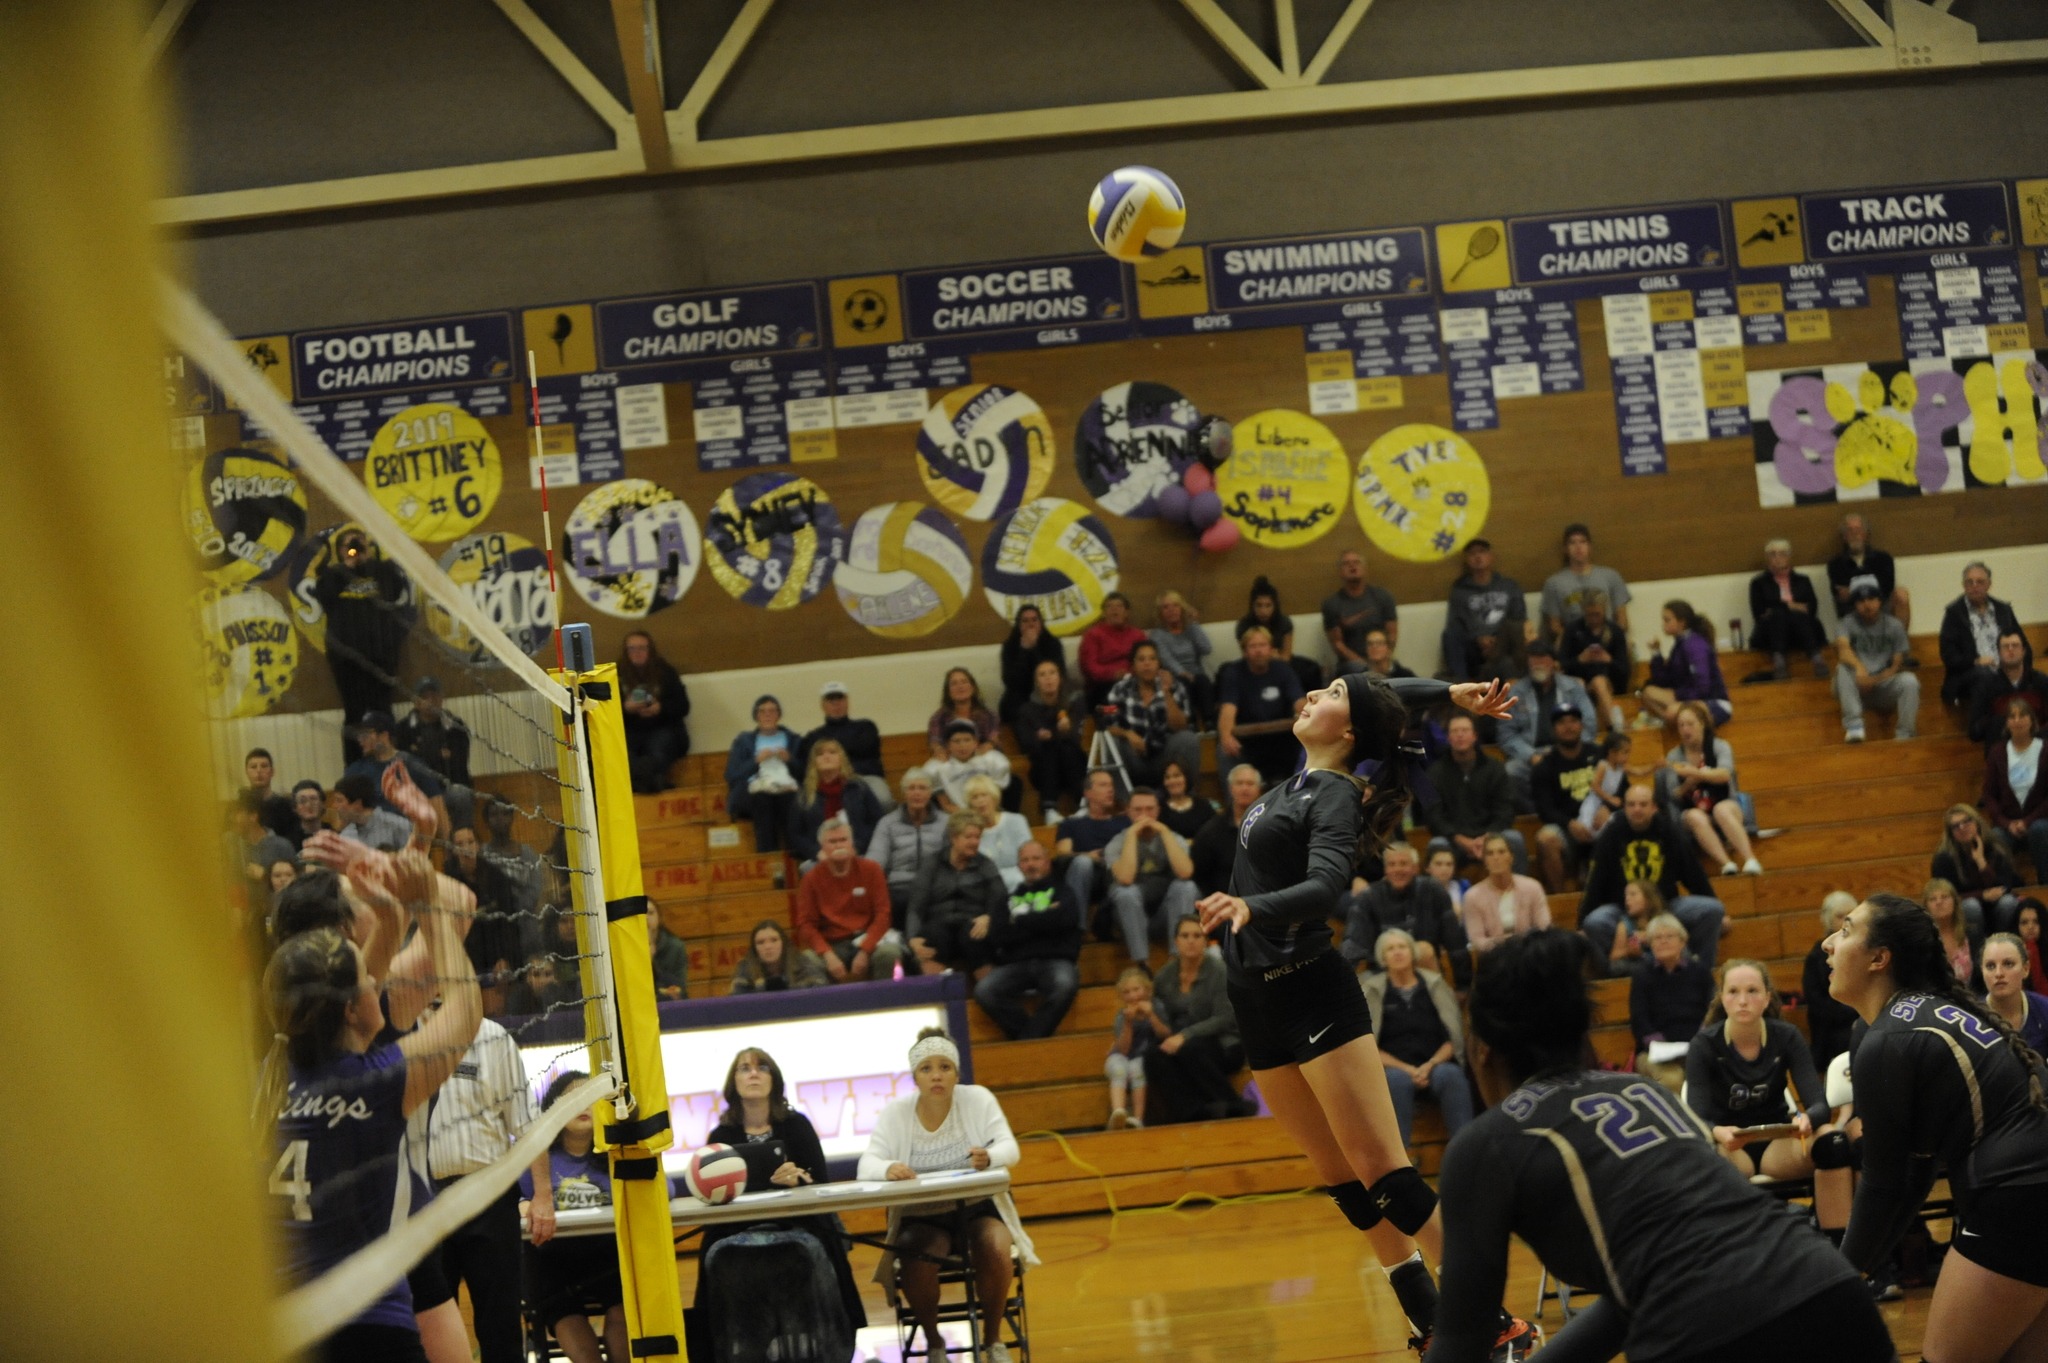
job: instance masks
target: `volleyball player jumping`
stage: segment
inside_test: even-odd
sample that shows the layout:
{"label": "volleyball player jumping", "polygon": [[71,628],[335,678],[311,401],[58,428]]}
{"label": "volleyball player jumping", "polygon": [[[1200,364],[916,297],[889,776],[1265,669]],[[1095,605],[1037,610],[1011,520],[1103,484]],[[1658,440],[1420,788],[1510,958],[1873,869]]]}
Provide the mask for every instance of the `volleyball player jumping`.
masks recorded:
{"label": "volleyball player jumping", "polygon": [[[1367,1236],[1423,1348],[1436,1317],[1436,1288],[1416,1243],[1438,1256],[1442,1244],[1434,1192],[1414,1168],[1405,1150],[1362,992],[1352,970],[1332,947],[1329,920],[1360,859],[1377,852],[1396,835],[1410,796],[1403,764],[1421,753],[1401,747],[1411,712],[1448,700],[1477,715],[1506,716],[1513,707],[1504,682],[1460,684],[1353,674],[1310,694],[1292,729],[1306,753],[1306,769],[1267,791],[1242,819],[1230,893],[1211,894],[1197,905],[1205,931],[1223,928],[1229,995],[1259,1090],[1344,1215]],[[1504,1357],[1515,1357],[1533,1331],[1498,1309],[1484,1317]]]}
{"label": "volleyball player jumping", "polygon": [[[1876,894],[1857,906],[1827,941],[1831,996],[1855,1009],[1871,1028],[1855,1049],[1850,1070],[1861,1127],[1861,1178],[1841,1252],[1865,1273],[1881,1262],[1912,1222],[1938,1173],[1946,1173],[1956,1209],[1955,1230],[1930,1303],[1922,1347],[1926,1363],[2037,1363],[2048,1356],[2048,1140],[2043,1065],[2001,1016],[1957,981],[1942,948],[1938,929],[1921,905],[1900,895]],[[1816,1160],[1847,1161],[1850,1142],[1841,1136],[1816,1145]]]}

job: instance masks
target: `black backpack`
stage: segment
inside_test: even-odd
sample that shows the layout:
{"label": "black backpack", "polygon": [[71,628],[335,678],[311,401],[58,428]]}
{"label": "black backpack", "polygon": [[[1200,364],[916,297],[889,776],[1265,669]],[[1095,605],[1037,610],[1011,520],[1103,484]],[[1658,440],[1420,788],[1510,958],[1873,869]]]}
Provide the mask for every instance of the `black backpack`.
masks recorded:
{"label": "black backpack", "polygon": [[815,1237],[805,1231],[779,1230],[761,1226],[723,1237],[706,1252],[702,1266],[708,1351],[699,1357],[699,1363],[847,1363],[854,1350],[854,1330],[847,1320],[833,1268]]}

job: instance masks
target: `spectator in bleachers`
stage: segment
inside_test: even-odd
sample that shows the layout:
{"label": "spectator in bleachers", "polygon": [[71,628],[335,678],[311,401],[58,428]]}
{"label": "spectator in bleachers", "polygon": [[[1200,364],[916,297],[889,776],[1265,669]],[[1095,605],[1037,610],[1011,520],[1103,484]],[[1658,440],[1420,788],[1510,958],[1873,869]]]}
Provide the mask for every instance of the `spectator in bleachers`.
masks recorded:
{"label": "spectator in bleachers", "polygon": [[2043,780],[2039,709],[2016,698],[2008,707],[2005,722],[2006,742],[1992,746],[1986,753],[1986,772],[1979,804],[1987,816],[1995,822],[1999,832],[2027,848],[2036,883],[2048,883],[2048,780]]}
{"label": "spectator in bleachers", "polygon": [[401,815],[377,806],[381,795],[374,777],[357,772],[343,777],[336,783],[337,811],[342,822],[341,837],[363,843],[374,850],[392,852],[400,851],[412,840],[413,826]]}
{"label": "spectator in bleachers", "polygon": [[2048,1049],[2048,998],[2027,988],[2029,966],[2026,944],[2013,933],[1998,933],[1987,939],[1981,956],[1986,1000],[2037,1055]]}
{"label": "spectator in bleachers", "polygon": [[1869,578],[1879,589],[1886,610],[1910,630],[1911,602],[1907,590],[1897,586],[1892,555],[1870,545],[1868,523],[1861,514],[1851,513],[1842,517],[1839,527],[1843,551],[1828,561],[1827,571],[1838,614],[1845,614],[1850,608],[1850,592],[1860,578]]}
{"label": "spectator in bleachers", "polygon": [[1163,766],[1159,790],[1160,806],[1159,821],[1191,845],[1193,840],[1208,823],[1218,816],[1216,806],[1196,792],[1193,776],[1176,762],[1170,761]]}
{"label": "spectator in bleachers", "polygon": [[[352,726],[368,714],[390,706],[400,654],[415,617],[406,602],[411,589],[403,570],[384,557],[362,529],[351,525],[333,538],[329,561],[315,579],[312,595],[326,617],[325,652],[342,707],[344,726]],[[344,762],[354,760],[355,749],[344,734]]]}
{"label": "spectator in bleachers", "polygon": [[828,738],[839,744],[853,773],[857,774],[873,793],[880,808],[886,811],[894,802],[883,768],[881,740],[877,726],[871,720],[851,717],[849,692],[844,682],[826,681],[820,691],[821,724],[803,735],[798,744],[795,770],[807,773],[810,751],[819,742]]}
{"label": "spectator in bleachers", "polygon": [[1038,793],[1041,819],[1053,819],[1078,801],[1087,762],[1082,740],[1086,720],[1085,699],[1080,689],[1070,684],[1060,662],[1047,659],[1037,664],[1033,688],[1017,707],[1011,724],[1021,752],[1028,762],[1031,782]]}
{"label": "spectator in bleachers", "polygon": [[1585,722],[1576,706],[1561,705],[1552,712],[1552,741],[1548,749],[1534,757],[1530,780],[1532,799],[1539,824],[1535,859],[1543,882],[1553,890],[1562,890],[1567,877],[1576,873],[1595,836],[1594,830],[1582,816],[1599,774],[1599,760],[1591,747],[1584,742]]}
{"label": "spectator in bleachers", "polygon": [[956,718],[948,721],[944,731],[944,753],[924,767],[932,779],[940,807],[948,813],[966,808],[967,783],[979,777],[996,785],[999,803],[1013,782],[1008,756],[995,746],[981,746],[978,728],[970,721]]}
{"label": "spectator in bleachers", "polygon": [[1019,852],[1032,838],[1030,826],[1020,813],[1003,810],[1000,803],[1001,789],[990,777],[977,775],[969,778],[962,787],[964,806],[983,826],[980,851],[995,865],[1002,876],[1006,889],[1014,890],[1024,878],[1019,864]]}
{"label": "spectator in bleachers", "polygon": [[1494,643],[1476,669],[1477,675],[1474,680],[1481,681],[1502,680],[1512,683],[1527,672],[1527,646],[1532,641],[1511,632],[1495,637]]}
{"label": "spectator in bleachers", "polygon": [[[1020,878],[1009,888],[1007,920],[991,935],[991,970],[975,985],[975,999],[1011,1040],[1051,1037],[1071,1007],[1079,988],[1078,959],[1082,945],[1082,916],[1066,885],[1054,876],[1049,853],[1041,843],[1028,839],[1015,854]],[[1026,992],[1035,992],[1039,1001],[1035,1011],[1026,1012],[1022,1000]]]}
{"label": "spectator in bleachers", "polygon": [[555,953],[538,950],[528,956],[508,991],[506,1009],[509,1014],[519,1016],[539,1016],[560,1005],[573,1003],[580,997],[580,983],[572,972],[559,965]]}
{"label": "spectator in bleachers", "polygon": [[1998,638],[2008,633],[2023,632],[2010,604],[1991,595],[1992,575],[1988,565],[1978,561],[1966,565],[1962,577],[1962,594],[1945,608],[1939,632],[1939,653],[1945,669],[1940,698],[1947,704],[1964,704],[1983,674],[1998,667]]}
{"label": "spectator in bleachers", "polygon": [[223,840],[226,862],[230,870],[231,882],[243,886],[243,900],[253,910],[260,912],[268,907],[270,867],[275,861],[292,861],[297,851],[289,841],[266,828],[262,821],[265,800],[253,790],[242,790],[228,806],[227,828]]}
{"label": "spectator in bleachers", "polygon": [[244,769],[246,782],[245,793],[253,794],[259,802],[259,820],[266,829],[291,841],[295,816],[291,799],[272,790],[275,770],[274,761],[267,749],[257,747],[249,750],[245,757]]}
{"label": "spectator in bleachers", "polygon": [[2048,923],[2048,907],[2031,895],[2020,899],[2014,932],[2024,943],[2028,964],[2028,987],[2039,993],[2048,994],[2048,963],[2044,963],[2041,941],[2044,923]]}
{"label": "spectator in bleachers", "polygon": [[1652,654],[1649,665],[1649,682],[1636,693],[1642,707],[1637,720],[1638,726],[1651,726],[1672,721],[1680,704],[1693,699],[1708,704],[1717,724],[1726,724],[1732,716],[1732,705],[1720,670],[1710,622],[1700,619],[1688,602],[1674,600],[1666,603],[1661,615],[1662,633],[1671,640],[1667,654]]}
{"label": "spectator in bleachers", "polygon": [[999,718],[1015,727],[1019,708],[1037,689],[1038,669],[1046,662],[1054,663],[1064,675],[1066,668],[1066,653],[1062,641],[1045,627],[1041,610],[1028,602],[1018,609],[1012,627],[1000,649],[1001,694],[998,705]]}
{"label": "spectator in bleachers", "polygon": [[1390,647],[1398,644],[1398,611],[1393,595],[1384,588],[1369,582],[1365,555],[1355,548],[1341,551],[1338,561],[1339,589],[1324,600],[1320,609],[1324,632],[1335,657],[1333,676],[1364,670],[1366,666],[1366,634],[1376,629],[1386,633]]}
{"label": "spectator in bleachers", "polygon": [[1152,1125],[1254,1115],[1258,1106],[1239,1097],[1230,1079],[1243,1068],[1245,1057],[1227,990],[1225,964],[1210,951],[1198,917],[1191,913],[1174,924],[1173,957],[1153,976],[1152,1025],[1159,1038],[1143,1059],[1151,1096],[1148,1109]]}
{"label": "spectator in bleachers", "polygon": [[1975,992],[1982,993],[1982,980],[1978,965],[1985,936],[1981,928],[1973,929],[1962,912],[1957,888],[1945,879],[1937,877],[1929,880],[1923,889],[1921,900],[1926,912],[1937,927],[1943,952],[1958,982]]}
{"label": "spectator in bleachers", "polygon": [[1527,650],[1527,674],[1512,685],[1509,694],[1515,706],[1513,713],[1497,723],[1496,740],[1503,753],[1518,812],[1535,812],[1531,780],[1532,760],[1555,744],[1554,726],[1556,718],[1567,711],[1580,720],[1593,711],[1593,700],[1581,680],[1558,671],[1551,642],[1543,637],[1530,643]]}
{"label": "spectator in bleachers", "polygon": [[[750,950],[738,961],[730,986],[730,993],[774,992],[823,986],[830,982],[820,952],[798,949],[783,926],[774,919],[765,919],[756,925],[750,937]],[[864,931],[854,945],[852,960],[861,955],[860,942],[865,940]],[[885,971],[876,973],[893,973],[895,958],[891,958]],[[837,950],[827,938],[826,949],[836,956]],[[878,940],[878,945],[893,934],[885,933]],[[849,963],[847,979],[853,979]]]}
{"label": "spectator in bleachers", "polygon": [[1625,636],[1629,629],[1628,603],[1632,597],[1624,580],[1612,569],[1592,564],[1590,530],[1582,523],[1567,524],[1562,535],[1563,567],[1546,579],[1540,595],[1545,631],[1552,639],[1561,639],[1565,628],[1582,616],[1589,593],[1596,591],[1603,593],[1610,616]]}
{"label": "spectator in bleachers", "polygon": [[500,873],[511,888],[513,911],[521,916],[519,921],[522,954],[530,953],[538,943],[539,929],[537,914],[546,884],[546,868],[540,853],[512,837],[518,810],[512,803],[495,795],[486,800],[484,818],[489,837],[479,855]]}
{"label": "spectator in bleachers", "polygon": [[1955,888],[1969,930],[1980,938],[1990,931],[2010,931],[2018,905],[2015,891],[2022,880],[2001,836],[1983,814],[1963,803],[1951,806],[1944,817],[1944,832],[1929,869],[1932,877]]}
{"label": "spectator in bleachers", "polygon": [[1623,729],[1626,723],[1615,697],[1630,692],[1634,665],[1625,633],[1611,620],[1606,592],[1593,588],[1582,595],[1580,616],[1565,626],[1558,647],[1562,670],[1585,684],[1597,707],[1592,718],[1605,724],[1610,731]]}
{"label": "spectator in bleachers", "polygon": [[[1292,771],[1302,750],[1288,727],[1305,702],[1305,693],[1294,670],[1274,656],[1272,640],[1266,626],[1256,625],[1243,629],[1239,637],[1243,657],[1224,665],[1219,674],[1217,725],[1219,761],[1241,760],[1254,766],[1266,781],[1279,781]],[[1240,733],[1244,726],[1282,725],[1275,733]]]}
{"label": "spectator in bleachers", "polygon": [[344,776],[353,774],[366,776],[373,784],[375,796],[372,802],[385,811],[400,812],[383,795],[381,783],[385,770],[394,762],[402,764],[413,783],[426,798],[434,810],[437,839],[445,840],[452,827],[446,802],[444,782],[422,759],[397,747],[393,740],[395,724],[388,712],[375,711],[363,717],[355,731],[361,755],[345,769]]}
{"label": "spectator in bleachers", "polygon": [[1416,966],[1416,942],[1406,931],[1396,928],[1383,931],[1375,942],[1374,955],[1378,969],[1361,980],[1403,1147],[1412,1145],[1414,1109],[1418,1096],[1432,1096],[1437,1102],[1449,1140],[1473,1119],[1474,1097],[1471,1083],[1458,1059],[1464,1049],[1462,1020],[1456,995],[1440,973]]}
{"label": "spectator in bleachers", "polygon": [[1126,967],[1117,978],[1119,1008],[1115,1019],[1112,1047],[1104,1063],[1110,1091],[1111,1113],[1106,1129],[1113,1130],[1144,1126],[1147,1088],[1145,1070],[1145,1057],[1166,1033],[1165,1023],[1158,1021],[1153,1006],[1153,982],[1146,968],[1134,964]]}
{"label": "spectator in bleachers", "polygon": [[687,945],[683,939],[668,930],[658,909],[651,909],[647,915],[651,967],[656,996],[661,1002],[688,998],[689,953]]}
{"label": "spectator in bleachers", "polygon": [[1077,653],[1080,670],[1091,705],[1102,705],[1115,683],[1130,672],[1133,649],[1147,638],[1144,631],[1129,623],[1130,601],[1123,593],[1113,591],[1104,596],[1100,618],[1084,630]]}
{"label": "spectator in bleachers", "polygon": [[1118,810],[1116,777],[1109,769],[1097,768],[1089,773],[1084,783],[1082,808],[1059,824],[1055,855],[1068,859],[1065,876],[1084,920],[1095,903],[1106,893],[1109,878],[1104,861],[1104,849],[1131,824],[1129,818]]}
{"label": "spectator in bleachers", "polygon": [[1149,958],[1149,936],[1165,937],[1167,925],[1192,912],[1197,898],[1193,878],[1193,865],[1185,840],[1162,821],[1159,793],[1147,786],[1133,788],[1127,803],[1128,826],[1117,834],[1103,851],[1103,863],[1109,873],[1108,901],[1131,959],[1143,965]]}
{"label": "spectator in bleachers", "polygon": [[1601,760],[1595,769],[1593,785],[1581,809],[1580,820],[1597,836],[1615,814],[1621,811],[1625,790],[1630,782],[1633,742],[1626,732],[1612,732],[1603,742]]}
{"label": "spectator in bleachers", "polygon": [[1981,674],[1969,700],[1968,736],[1979,743],[1991,743],[2004,733],[2007,708],[2016,702],[2028,705],[2035,717],[2048,712],[2048,678],[2033,666],[2030,643],[2023,632],[2015,630],[2002,633],[1999,639],[1997,666]]}
{"label": "spectator in bleachers", "polygon": [[1249,763],[1241,763],[1229,771],[1226,778],[1227,813],[1209,820],[1189,843],[1198,898],[1228,890],[1234,865],[1240,830],[1244,816],[1257,801],[1263,787],[1261,773]]}
{"label": "spectator in bleachers", "polygon": [[1293,647],[1294,625],[1292,618],[1283,608],[1277,588],[1264,575],[1254,579],[1249,595],[1247,611],[1236,624],[1235,632],[1241,647],[1246,632],[1255,627],[1262,627],[1267,630],[1272,646],[1272,656],[1295,672],[1303,693],[1321,686],[1323,675],[1320,664],[1307,656],[1297,657]]}
{"label": "spectator in bleachers", "polygon": [[1435,848],[1423,861],[1423,874],[1443,886],[1450,899],[1453,911],[1462,920],[1464,896],[1471,883],[1459,877],[1457,853],[1448,848]]}
{"label": "spectator in bleachers", "polygon": [[894,904],[906,903],[912,886],[925,864],[945,852],[944,815],[934,804],[932,776],[921,765],[908,770],[898,783],[902,801],[882,817],[867,845],[866,856],[883,869]]}
{"label": "spectator in bleachers", "polygon": [[[465,723],[447,710],[440,682],[432,676],[423,676],[416,682],[413,708],[394,728],[395,746],[418,757],[444,784],[443,794],[452,827],[476,828],[475,798],[469,766],[472,734]],[[629,711],[626,722],[629,750],[632,744],[633,720]]]}
{"label": "spectator in bleachers", "polygon": [[1417,675],[1393,656],[1393,645],[1387,633],[1381,629],[1373,629],[1366,633],[1364,641],[1364,666],[1356,670],[1375,674],[1389,679],[1411,677]]}
{"label": "spectator in bleachers", "polygon": [[512,970],[527,955],[520,920],[513,916],[519,904],[515,889],[503,872],[484,853],[475,828],[458,827],[451,838],[451,853],[444,862],[443,874],[469,888],[475,898],[477,915],[464,940],[466,953],[479,978],[479,987],[487,992],[486,1014],[501,1010]]}
{"label": "spectator in bleachers", "polygon": [[1791,544],[1779,537],[1765,545],[1765,567],[1749,583],[1749,604],[1754,623],[1751,632],[1751,648],[1770,655],[1770,670],[1743,678],[1747,682],[1789,678],[1789,656],[1796,654],[1809,658],[1817,678],[1827,678],[1831,664],[1826,652],[1827,634],[1818,617],[1818,596],[1808,576],[1793,569]]}
{"label": "spectator in bleachers", "polygon": [[1483,840],[1483,859],[1488,874],[1465,889],[1459,914],[1471,951],[1477,956],[1511,936],[1549,927],[1552,921],[1544,887],[1533,878],[1514,873],[1512,851],[1504,837],[1494,834]]}
{"label": "spectator in bleachers", "polygon": [[[892,928],[893,903],[908,901],[910,886],[898,897],[882,863],[857,856],[850,826],[843,819],[828,821],[820,830],[820,860],[799,882],[792,915],[796,941],[834,984],[889,977],[905,954],[903,935]],[[895,817],[911,804],[909,782],[905,782],[906,802],[884,820]],[[775,962],[761,960],[762,979],[772,976]],[[754,945],[757,957],[762,947],[760,925],[756,927]],[[801,980],[791,972],[791,983],[802,988]],[[881,842],[885,833],[879,829],[875,841]]]}
{"label": "spectator in bleachers", "polygon": [[1831,969],[1824,942],[1836,932],[1858,901],[1855,895],[1837,889],[1824,896],[1820,911],[1822,933],[1805,958],[1802,970],[1802,990],[1811,1048],[1816,1066],[1824,1075],[1835,1057],[1849,1051],[1852,1030],[1859,1019],[1854,1009],[1832,997],[1829,987]]}
{"label": "spectator in bleachers", "polygon": [[[533,1287],[532,1315],[552,1332],[564,1355],[577,1363],[593,1363],[602,1357],[621,1361],[630,1355],[617,1248],[609,1236],[557,1236],[531,1251]],[[547,1157],[556,1211],[610,1206],[613,1200],[610,1156],[594,1148],[594,1122],[591,1112],[578,1113],[555,1137]],[[543,1101],[543,1111],[550,1108],[586,1074],[571,1070],[554,1077]],[[530,1171],[520,1176],[520,1216],[528,1216],[537,1185]],[[603,1305],[603,1332],[601,1337],[589,1327],[588,1306]]]}
{"label": "spectator in bleachers", "polygon": [[295,851],[303,846],[307,839],[327,827],[327,794],[318,781],[301,780],[293,786],[290,798],[292,818],[287,827],[276,831],[294,846]]}
{"label": "spectator in bleachers", "polygon": [[836,739],[824,738],[813,744],[793,813],[786,846],[799,862],[813,862],[819,854],[818,832],[826,820],[843,815],[851,826],[855,847],[868,845],[884,811],[868,785],[851,768],[845,750]]}
{"label": "spectator in bleachers", "polygon": [[1507,632],[1523,632],[1527,617],[1525,596],[1516,580],[1494,570],[1494,553],[1489,540],[1474,537],[1463,550],[1464,571],[1450,589],[1441,646],[1444,664],[1451,682],[1473,681],[1476,671],[1494,651],[1498,637]]}
{"label": "spectator in bleachers", "polygon": [[1653,790],[1645,784],[1628,787],[1621,816],[1610,820],[1595,841],[1581,901],[1581,929],[1604,958],[1614,959],[1617,934],[1624,924],[1623,889],[1630,881],[1650,881],[1685,925],[1693,954],[1711,969],[1716,959],[1726,909],[1713,895],[1695,850],[1674,822],[1659,807]]}
{"label": "spectator in bleachers", "polygon": [[799,786],[795,773],[795,755],[799,736],[783,724],[781,707],[776,696],[764,694],[755,701],[752,711],[754,727],[739,734],[730,744],[724,776],[728,790],[728,818],[750,818],[756,832],[756,850],[763,853],[782,849],[798,803]]}
{"label": "spectator in bleachers", "polygon": [[268,895],[265,909],[274,908],[277,898],[297,878],[298,870],[296,861],[288,859],[273,861],[268,870]]}
{"label": "spectator in bleachers", "polygon": [[902,930],[921,971],[929,975],[955,969],[978,980],[989,964],[993,939],[1007,923],[1008,895],[998,870],[979,850],[983,826],[973,814],[961,809],[949,815],[946,823],[947,853],[926,863],[911,891]]}
{"label": "spectator in bleachers", "polygon": [[1130,671],[1110,688],[1107,703],[1118,711],[1107,730],[1116,742],[1131,783],[1156,785],[1165,761],[1178,761],[1189,773],[1200,772],[1201,740],[1190,719],[1191,700],[1183,686],[1161,664],[1156,646],[1144,639],[1131,650]]}
{"label": "spectator in bleachers", "polygon": [[1200,721],[1215,714],[1215,686],[1204,663],[1213,646],[1194,609],[1178,591],[1170,589],[1159,594],[1156,604],[1156,624],[1146,635],[1158,648],[1163,668],[1177,679],[1187,691],[1192,703],[1191,714]]}
{"label": "spectator in bleachers", "polygon": [[998,739],[1000,722],[983,698],[974,675],[967,668],[955,667],[948,670],[942,688],[941,704],[928,721],[927,736],[931,759],[934,763],[943,761],[951,754],[947,734],[956,723],[967,723],[973,727],[976,742],[973,752],[980,753],[994,749]]}
{"label": "spectator in bleachers", "polygon": [[1647,943],[1648,924],[1656,918],[1671,913],[1662,894],[1652,881],[1633,880],[1624,885],[1621,904],[1622,917],[1608,948],[1608,971],[1613,976],[1628,975],[1641,966]]}
{"label": "spectator in bleachers", "polygon": [[1448,846],[1459,854],[1460,865],[1483,861],[1483,839],[1490,833],[1502,834],[1514,850],[1516,870],[1527,872],[1527,852],[1524,837],[1514,826],[1515,811],[1512,785],[1505,766],[1479,748],[1476,726],[1470,714],[1454,714],[1446,724],[1447,750],[1428,767],[1427,779],[1430,789],[1420,802],[1421,821],[1432,833],[1431,847]]}
{"label": "spectator in bleachers", "polygon": [[1919,678],[1905,666],[1911,648],[1903,626],[1894,618],[1883,614],[1875,585],[1862,584],[1852,589],[1853,610],[1839,621],[1836,644],[1838,659],[1834,688],[1841,709],[1847,743],[1865,742],[1864,712],[1870,708],[1897,713],[1896,738],[1909,739],[1915,735],[1920,694]]}
{"label": "spectator in bleachers", "polygon": [[1659,913],[1647,921],[1642,934],[1650,952],[1630,974],[1630,1024],[1635,1044],[1637,1072],[1651,1076],[1675,1094],[1682,1090],[1686,1068],[1682,1061],[1653,1062],[1648,1054],[1652,1042],[1687,1042],[1699,1031],[1715,990],[1712,972],[1688,952],[1686,927],[1670,913]]}
{"label": "spectator in bleachers", "polygon": [[1720,875],[1762,875],[1763,869],[1755,857],[1745,825],[1745,812],[1738,798],[1735,756],[1728,741],[1716,735],[1710,711],[1700,702],[1684,702],[1678,709],[1674,725],[1678,739],[1657,775],[1659,798],[1683,823],[1709,864],[1718,864]]}
{"label": "spectator in bleachers", "polygon": [[1464,928],[1446,890],[1437,880],[1420,874],[1420,861],[1411,843],[1396,840],[1382,850],[1383,878],[1366,884],[1354,878],[1352,892],[1339,902],[1347,925],[1338,949],[1344,960],[1361,970],[1378,969],[1375,948],[1381,934],[1396,927],[1411,937],[1417,967],[1456,977],[1459,958],[1466,957],[1468,945]]}

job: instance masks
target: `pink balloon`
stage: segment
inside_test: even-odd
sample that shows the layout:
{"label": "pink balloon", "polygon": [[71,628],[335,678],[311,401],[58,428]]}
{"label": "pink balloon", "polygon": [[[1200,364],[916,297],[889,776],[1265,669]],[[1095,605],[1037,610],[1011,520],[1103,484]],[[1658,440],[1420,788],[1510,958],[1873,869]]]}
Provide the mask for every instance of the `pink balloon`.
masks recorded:
{"label": "pink balloon", "polygon": [[1195,495],[1211,491],[1215,488],[1214,476],[1208,468],[1197,463],[1189,466],[1182,475],[1182,483],[1188,494]]}
{"label": "pink balloon", "polygon": [[1198,530],[1206,530],[1216,523],[1222,515],[1222,505],[1217,492],[1210,490],[1195,495],[1189,500],[1188,520]]}
{"label": "pink balloon", "polygon": [[1155,508],[1160,519],[1172,523],[1187,524],[1191,497],[1186,489],[1176,484],[1168,484],[1160,489],[1155,496]]}
{"label": "pink balloon", "polygon": [[1226,552],[1240,543],[1241,533],[1236,522],[1228,518],[1220,518],[1202,532],[1199,543],[1204,550],[1214,553]]}

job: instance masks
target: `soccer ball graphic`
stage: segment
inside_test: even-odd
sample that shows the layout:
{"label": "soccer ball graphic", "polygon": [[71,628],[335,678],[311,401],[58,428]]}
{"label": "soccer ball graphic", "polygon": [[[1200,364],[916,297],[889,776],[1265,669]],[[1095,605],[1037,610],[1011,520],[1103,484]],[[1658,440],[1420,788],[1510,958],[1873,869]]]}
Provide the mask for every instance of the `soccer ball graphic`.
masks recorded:
{"label": "soccer ball graphic", "polygon": [[880,293],[869,289],[861,289],[848,295],[841,306],[849,328],[856,332],[870,332],[882,328],[888,321],[889,311],[887,302]]}

